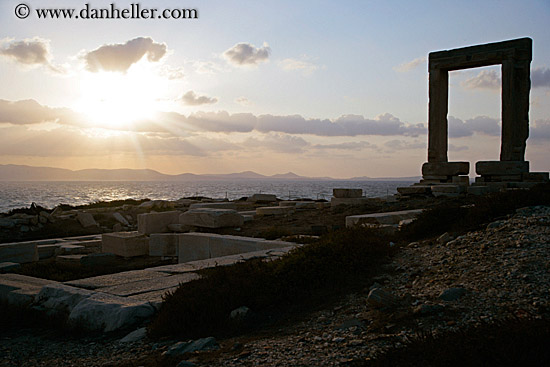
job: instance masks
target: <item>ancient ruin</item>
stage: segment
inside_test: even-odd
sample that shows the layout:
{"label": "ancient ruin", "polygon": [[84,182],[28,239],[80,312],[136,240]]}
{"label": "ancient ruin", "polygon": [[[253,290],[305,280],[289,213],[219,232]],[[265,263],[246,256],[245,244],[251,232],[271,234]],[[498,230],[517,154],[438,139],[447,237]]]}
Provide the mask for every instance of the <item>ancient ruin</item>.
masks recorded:
{"label": "ancient ruin", "polygon": [[[522,38],[513,40],[429,53],[429,105],[428,128],[428,161],[422,165],[422,181],[412,187],[398,189],[401,194],[413,194],[456,195],[462,193],[482,193],[496,189],[512,187],[529,187],[539,182],[548,181],[548,172],[529,172],[529,162],[525,160],[526,141],[529,133],[529,117],[530,65],[532,58],[532,38]],[[477,177],[473,186],[469,188],[469,162],[448,162],[448,79],[449,71],[502,64],[502,112],[501,149],[499,161],[481,161],[476,163],[476,173],[482,177]]]}

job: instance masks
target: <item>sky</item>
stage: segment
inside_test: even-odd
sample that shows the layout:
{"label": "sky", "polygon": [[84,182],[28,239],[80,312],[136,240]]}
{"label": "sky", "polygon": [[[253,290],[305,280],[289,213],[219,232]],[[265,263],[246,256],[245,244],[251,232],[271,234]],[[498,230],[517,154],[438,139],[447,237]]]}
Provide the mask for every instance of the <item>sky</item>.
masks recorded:
{"label": "sky", "polygon": [[[310,177],[395,177],[418,176],[427,156],[428,82],[427,57],[430,52],[525,37],[533,38],[533,59],[531,64],[530,129],[526,155],[532,171],[550,171],[550,1],[392,1],[344,0],[340,1],[158,0],[1,0],[0,11],[0,164],[21,164],[75,169],[94,168],[150,168],[167,174],[192,173],[230,173],[250,170],[267,175],[290,172]],[[469,161],[473,177],[475,161],[500,159],[500,65],[451,72],[449,98],[449,161]],[[132,5],[173,16],[169,19],[85,19],[101,9],[132,10]],[[72,19],[39,18],[38,10],[53,9],[76,9]]]}

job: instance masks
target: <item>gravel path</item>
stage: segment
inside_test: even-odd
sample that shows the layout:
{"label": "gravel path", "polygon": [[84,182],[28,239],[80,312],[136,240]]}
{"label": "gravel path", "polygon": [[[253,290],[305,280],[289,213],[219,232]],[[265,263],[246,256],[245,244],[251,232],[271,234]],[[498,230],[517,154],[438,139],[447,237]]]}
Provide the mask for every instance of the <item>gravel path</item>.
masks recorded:
{"label": "gravel path", "polygon": [[[313,313],[303,321],[258,335],[218,341],[222,349],[212,352],[197,352],[183,356],[178,360],[188,360],[187,366],[344,366],[353,360],[371,358],[378,352],[400,345],[420,330],[445,331],[513,315],[520,317],[548,315],[550,304],[550,207],[521,208],[513,217],[491,223],[483,230],[468,233],[455,239],[443,235],[439,240],[412,243],[402,250],[382,275],[378,277],[369,298],[369,289],[350,295],[331,308]],[[18,330],[0,334],[0,366],[117,366],[123,364],[128,366],[155,365],[152,361],[174,341],[166,341],[160,345],[146,339],[133,343],[121,343],[113,337],[107,338],[67,339],[52,332],[33,330]],[[381,308],[373,296],[381,296]]]}

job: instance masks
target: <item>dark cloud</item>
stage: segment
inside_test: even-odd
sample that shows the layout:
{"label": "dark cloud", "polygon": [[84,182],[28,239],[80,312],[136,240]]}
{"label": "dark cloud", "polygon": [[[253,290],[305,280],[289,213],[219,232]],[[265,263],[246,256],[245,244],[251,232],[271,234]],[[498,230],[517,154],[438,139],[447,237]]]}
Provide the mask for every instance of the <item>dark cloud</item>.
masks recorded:
{"label": "dark cloud", "polygon": [[89,52],[83,55],[87,70],[94,72],[104,71],[121,72],[126,72],[133,64],[138,62],[146,55],[149,62],[157,62],[166,54],[167,50],[166,44],[162,43],[155,43],[150,37],[140,37],[130,40],[123,44],[114,44],[104,45],[95,50]]}
{"label": "dark cloud", "polygon": [[21,64],[31,66],[45,66],[51,71],[62,74],[63,70],[60,66],[54,66],[51,62],[52,57],[50,51],[49,41],[37,37],[30,39],[26,39],[22,41],[16,41],[8,43],[7,45],[0,50],[0,54],[13,60]]}
{"label": "dark cloud", "polygon": [[480,116],[464,121],[449,115],[448,120],[449,133],[448,134],[450,138],[458,138],[471,136],[476,132],[491,136],[499,136],[501,131],[499,120],[485,116]]}
{"label": "dark cloud", "polygon": [[181,97],[181,100],[185,105],[194,106],[202,105],[207,104],[213,104],[217,102],[218,100],[217,98],[204,96],[198,96],[194,91],[190,90]]}
{"label": "dark cloud", "polygon": [[249,65],[256,65],[260,63],[268,60],[271,50],[267,43],[264,43],[262,48],[257,48],[253,45],[249,43],[238,43],[231,48],[225,51],[223,55],[230,63],[238,66]]}

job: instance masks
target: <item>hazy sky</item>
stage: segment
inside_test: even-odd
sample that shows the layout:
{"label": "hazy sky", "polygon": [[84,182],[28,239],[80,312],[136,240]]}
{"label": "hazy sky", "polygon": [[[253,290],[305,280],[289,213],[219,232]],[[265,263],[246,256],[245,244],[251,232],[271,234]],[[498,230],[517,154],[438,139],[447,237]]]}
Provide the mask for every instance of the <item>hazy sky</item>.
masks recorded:
{"label": "hazy sky", "polygon": [[[0,11],[0,163],[71,168],[150,168],[166,173],[225,173],[252,170],[266,175],[291,171],[301,175],[341,177],[366,176],[417,176],[427,155],[427,59],[428,52],[531,36],[534,44],[531,78],[530,136],[526,155],[533,171],[550,171],[550,1],[313,1],[279,0],[267,1],[197,0],[193,1],[1,0]],[[451,72],[449,106],[450,160],[471,161],[471,174],[477,160],[498,160],[500,148],[500,66]],[[74,8],[77,16],[87,3],[94,9],[115,7],[121,10],[138,3],[142,9],[198,9],[198,19],[38,19],[36,8]],[[18,19],[15,14],[26,15],[17,4],[28,4],[31,14],[25,19]]]}

